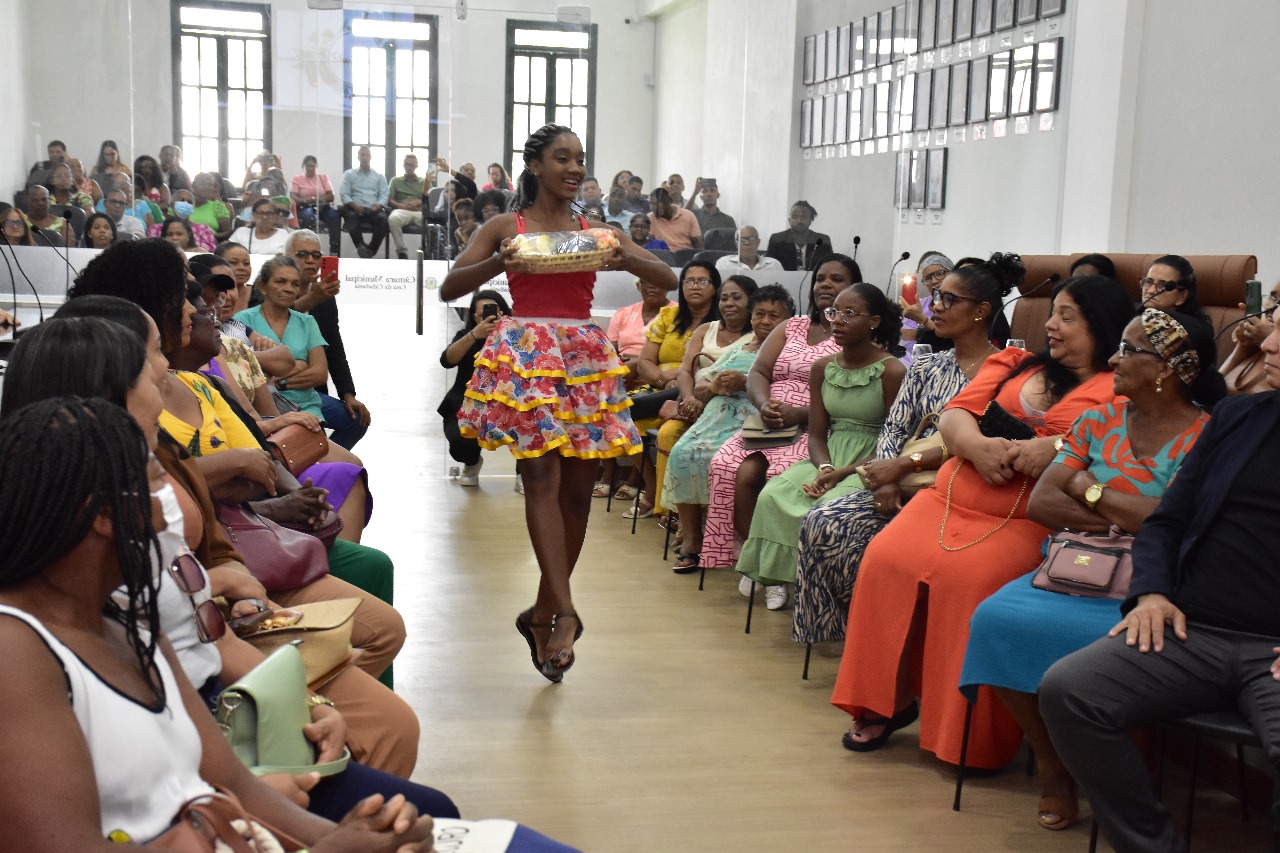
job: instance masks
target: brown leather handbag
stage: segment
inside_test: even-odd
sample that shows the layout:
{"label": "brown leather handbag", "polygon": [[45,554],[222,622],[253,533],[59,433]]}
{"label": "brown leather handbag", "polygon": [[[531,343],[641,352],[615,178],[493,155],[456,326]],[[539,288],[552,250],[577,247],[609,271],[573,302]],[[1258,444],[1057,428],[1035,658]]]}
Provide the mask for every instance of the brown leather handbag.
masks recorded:
{"label": "brown leather handbag", "polygon": [[[234,853],[262,853],[270,849],[299,849],[304,846],[298,841],[249,815],[234,795],[227,791],[218,791],[192,798],[180,807],[174,825],[164,833],[143,846],[147,849],[178,851],[182,853],[215,853],[219,841]],[[245,833],[255,840],[252,846],[246,839]]]}
{"label": "brown leather handbag", "polygon": [[1127,598],[1133,572],[1132,554],[1133,536],[1122,532],[1113,526],[1106,534],[1082,533],[1063,530],[1051,536],[1046,556],[1032,580],[1032,585],[1039,589],[1082,597],[1107,598],[1121,600]]}
{"label": "brown leather handbag", "polygon": [[296,477],[326,456],[329,451],[329,442],[323,430],[313,431],[299,424],[290,424],[273,433],[266,438],[274,457]]}

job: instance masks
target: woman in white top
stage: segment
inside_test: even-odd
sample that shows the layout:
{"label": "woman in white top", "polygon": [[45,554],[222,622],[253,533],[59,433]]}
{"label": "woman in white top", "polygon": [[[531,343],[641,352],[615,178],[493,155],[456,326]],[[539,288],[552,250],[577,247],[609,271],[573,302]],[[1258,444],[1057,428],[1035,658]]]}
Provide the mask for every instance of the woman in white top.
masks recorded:
{"label": "woman in white top", "polygon": [[252,224],[238,227],[229,239],[244,246],[252,254],[262,254],[273,256],[284,252],[289,233],[288,229],[276,227],[277,219],[276,201],[269,197],[260,197],[252,204]]}
{"label": "woman in white top", "polygon": [[[430,850],[430,821],[397,800],[367,799],[339,826],[304,811],[254,777],[237,759],[174,658],[170,644],[142,627],[157,622],[156,579],[177,551],[161,514],[165,496],[159,464],[148,467],[148,446],[154,446],[161,396],[141,343],[127,331],[117,337],[116,353],[94,369],[116,371],[126,364],[136,373],[126,399],[131,413],[106,400],[65,397],[37,402],[9,412],[0,425],[0,545],[7,557],[0,569],[0,681],[8,695],[0,735],[0,814],[5,822],[6,848],[27,851],[114,851],[118,843],[144,843],[167,830],[184,801],[220,785],[236,795],[252,815],[303,841],[313,851]],[[126,607],[113,600],[112,592],[122,585],[127,592]]]}

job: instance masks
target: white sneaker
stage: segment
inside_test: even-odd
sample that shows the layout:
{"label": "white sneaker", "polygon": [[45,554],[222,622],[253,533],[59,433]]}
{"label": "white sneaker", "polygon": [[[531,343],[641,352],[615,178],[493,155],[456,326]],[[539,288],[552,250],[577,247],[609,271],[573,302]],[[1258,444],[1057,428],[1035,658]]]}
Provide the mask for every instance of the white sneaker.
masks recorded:
{"label": "white sneaker", "polygon": [[787,584],[780,584],[778,585],[770,585],[765,587],[765,601],[767,609],[771,611],[783,610],[788,605],[789,592],[789,588]]}
{"label": "white sneaker", "polygon": [[739,593],[745,598],[751,598],[754,591],[754,584],[751,578],[745,575],[743,575],[740,580],[738,588]]}
{"label": "white sneaker", "polygon": [[514,491],[518,494],[523,496],[526,493],[521,475],[518,472],[515,477]]}
{"label": "white sneaker", "polygon": [[478,476],[480,471],[483,466],[483,459],[472,465],[465,465],[458,479],[459,485],[469,487],[477,487],[479,484]]}

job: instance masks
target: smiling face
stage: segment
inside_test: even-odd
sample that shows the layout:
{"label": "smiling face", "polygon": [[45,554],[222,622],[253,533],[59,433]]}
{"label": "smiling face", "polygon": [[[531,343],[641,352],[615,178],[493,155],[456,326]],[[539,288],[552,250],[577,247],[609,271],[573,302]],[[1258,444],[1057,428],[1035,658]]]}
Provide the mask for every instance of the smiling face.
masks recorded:
{"label": "smiling face", "polygon": [[546,191],[556,198],[565,202],[576,200],[581,182],[586,175],[584,154],[581,142],[576,134],[566,132],[558,135],[544,148],[539,159],[529,162],[528,167],[538,180],[540,191]]}
{"label": "smiling face", "polygon": [[474,164],[468,162],[463,164],[459,169],[458,172],[463,175],[474,181],[476,177],[476,168]]}
{"label": "smiling face", "polygon": [[812,295],[813,304],[820,309],[831,307],[835,302],[838,294],[855,282],[848,269],[841,263],[837,261],[827,261],[820,266],[814,280]]}
{"label": "smiling face", "polygon": [[747,314],[748,296],[737,281],[725,281],[720,290],[718,307],[722,322],[727,327],[733,329],[743,329],[748,319]]}
{"label": "smiling face", "polygon": [[192,309],[192,329],[188,346],[189,351],[201,361],[206,362],[216,357],[221,350],[220,335],[216,322],[216,308],[207,304],[202,298],[197,298],[192,302],[188,302]]}
{"label": "smiling face", "polygon": [[1095,339],[1079,306],[1064,288],[1054,299],[1052,312],[1045,325],[1050,356],[1064,366],[1073,369],[1084,369],[1092,366],[1095,343]]}
{"label": "smiling face", "polygon": [[230,265],[233,271],[233,276],[238,286],[247,284],[251,276],[252,266],[249,252],[243,246],[236,245],[224,251],[221,257]]}

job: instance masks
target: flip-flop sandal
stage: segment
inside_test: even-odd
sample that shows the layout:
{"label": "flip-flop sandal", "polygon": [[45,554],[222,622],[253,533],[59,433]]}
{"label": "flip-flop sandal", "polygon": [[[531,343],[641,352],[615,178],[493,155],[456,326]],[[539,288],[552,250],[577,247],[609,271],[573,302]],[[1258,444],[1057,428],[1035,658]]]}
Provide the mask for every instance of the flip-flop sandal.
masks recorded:
{"label": "flip-flop sandal", "polygon": [[609,484],[605,483],[596,483],[593,488],[592,493],[592,498],[609,498]]}
{"label": "flip-flop sandal", "polygon": [[629,501],[634,500],[638,490],[634,487],[627,485],[620,487],[614,494],[614,499],[621,501]]}
{"label": "flip-flop sandal", "polygon": [[677,553],[677,561],[672,568],[673,572],[677,574],[689,574],[699,570],[700,556],[700,552],[693,552],[689,553]]}

